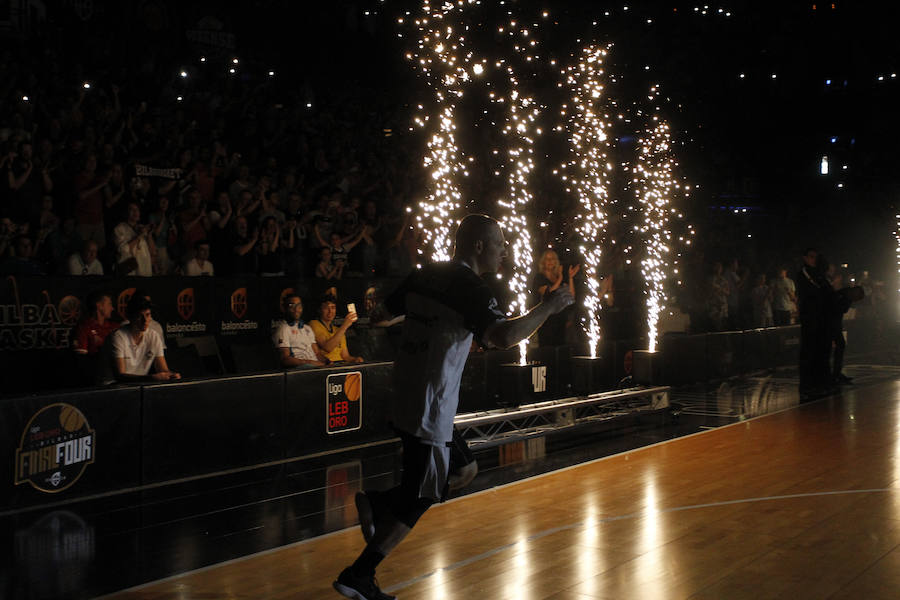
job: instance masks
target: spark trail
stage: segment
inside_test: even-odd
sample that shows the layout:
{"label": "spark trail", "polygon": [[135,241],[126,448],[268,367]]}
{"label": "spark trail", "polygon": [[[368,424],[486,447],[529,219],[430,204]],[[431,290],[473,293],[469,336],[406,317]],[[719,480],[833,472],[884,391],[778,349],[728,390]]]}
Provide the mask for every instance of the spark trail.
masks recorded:
{"label": "spark trail", "polygon": [[591,357],[596,358],[601,334],[601,301],[600,292],[602,246],[607,226],[607,206],[609,199],[609,174],[613,168],[608,158],[609,144],[607,133],[611,125],[605,112],[604,63],[608,50],[589,45],[583,49],[578,63],[564,70],[565,83],[571,94],[572,108],[564,107],[563,115],[567,117],[566,130],[568,135],[570,159],[563,167],[567,191],[574,191],[581,203],[581,212],[578,218],[577,230],[582,240],[581,253],[584,258],[584,268],[588,290],[584,300],[587,316],[585,331],[588,336]]}

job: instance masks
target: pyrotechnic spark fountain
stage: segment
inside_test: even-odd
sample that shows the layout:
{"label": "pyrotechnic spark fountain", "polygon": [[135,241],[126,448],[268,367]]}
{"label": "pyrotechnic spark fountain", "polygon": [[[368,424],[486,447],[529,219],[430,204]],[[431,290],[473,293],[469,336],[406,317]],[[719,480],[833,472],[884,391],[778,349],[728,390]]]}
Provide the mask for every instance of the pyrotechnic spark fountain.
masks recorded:
{"label": "pyrotechnic spark fountain", "polygon": [[608,175],[612,167],[608,160],[609,142],[607,132],[610,126],[603,108],[605,101],[603,81],[605,75],[604,60],[608,51],[592,46],[583,49],[579,62],[563,71],[566,84],[571,92],[572,110],[562,112],[567,118],[567,129],[571,159],[563,167],[568,191],[574,190],[582,206],[577,228],[582,240],[581,252],[584,258],[584,267],[588,289],[583,303],[588,312],[585,328],[589,341],[591,358],[596,358],[601,333],[600,324],[601,297],[600,291],[602,243],[607,225]]}
{"label": "pyrotechnic spark fountain", "polygon": [[[657,115],[653,115],[651,124],[639,140],[639,153],[633,168],[633,188],[643,213],[643,222],[639,229],[644,239],[645,253],[640,265],[645,281],[646,304],[648,311],[648,350],[654,353],[658,337],[657,328],[660,313],[665,307],[666,299],[665,284],[669,269],[668,258],[671,249],[672,237],[669,227],[672,190],[679,187],[673,177],[674,160],[669,125]],[[658,97],[658,88],[652,87],[650,99]]]}
{"label": "pyrotechnic spark fountain", "polygon": [[485,65],[474,61],[472,52],[465,51],[467,27],[461,17],[469,6],[480,4],[478,0],[458,0],[454,2],[443,2],[433,8],[430,0],[425,0],[422,7],[422,15],[414,21],[420,33],[416,51],[408,54],[407,58],[414,60],[434,94],[434,118],[425,113],[426,107],[419,105],[421,114],[414,119],[416,123],[429,131],[424,164],[429,173],[430,188],[426,199],[420,202],[417,223],[424,234],[433,261],[445,261],[450,259],[451,230],[459,218],[461,199],[458,177],[467,175],[463,154],[457,146],[455,116],[458,101],[463,95],[463,89],[471,80],[470,69],[475,76],[483,72]]}
{"label": "pyrotechnic spark fountain", "polygon": [[[528,309],[528,279],[533,262],[533,247],[527,219],[527,210],[533,198],[529,188],[529,177],[534,168],[533,157],[534,135],[541,133],[534,124],[540,112],[538,105],[532,97],[520,91],[518,77],[512,65],[507,64],[506,69],[509,86],[509,100],[507,104],[507,114],[503,132],[509,141],[507,170],[508,198],[499,200],[503,213],[500,222],[511,247],[513,271],[509,279],[509,286],[514,295],[510,307],[510,313],[524,314]],[[522,55],[527,62],[531,62],[535,57],[528,52],[537,42],[527,28],[521,28],[518,33],[524,40],[523,45],[515,45],[515,50]],[[525,365],[528,339],[519,343],[521,365]],[[516,21],[510,21],[510,32],[517,27]]]}
{"label": "pyrotechnic spark fountain", "polygon": [[[900,214],[896,214],[895,217],[897,225],[895,229],[894,234],[896,245],[896,256],[895,256],[898,269],[898,278],[900,278]],[[900,285],[900,281],[898,281],[898,285]],[[900,288],[898,288],[898,292],[900,292]]]}

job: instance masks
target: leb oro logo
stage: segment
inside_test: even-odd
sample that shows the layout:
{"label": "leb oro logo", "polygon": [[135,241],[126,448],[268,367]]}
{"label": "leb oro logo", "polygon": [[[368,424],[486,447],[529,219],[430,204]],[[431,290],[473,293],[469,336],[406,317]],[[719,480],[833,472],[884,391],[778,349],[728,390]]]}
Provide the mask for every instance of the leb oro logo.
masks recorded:
{"label": "leb oro logo", "polygon": [[193,316],[195,308],[195,300],[194,287],[182,289],[177,296],[176,303],[178,313],[182,320],[187,321]]}
{"label": "leb oro logo", "polygon": [[247,287],[242,287],[233,291],[230,298],[230,310],[237,319],[241,319],[246,315],[248,307],[247,296]]}
{"label": "leb oro logo", "polygon": [[118,313],[121,319],[126,319],[127,306],[135,292],[136,288],[132,288],[123,289],[118,296],[116,303]]}
{"label": "leb oro logo", "polygon": [[95,457],[95,432],[90,427],[84,415],[78,408],[66,403],[56,403],[43,408],[33,415],[23,431],[15,459],[15,485],[29,483],[37,490],[49,493],[58,493],[70,487],[78,480]]}
{"label": "leb oro logo", "polygon": [[338,373],[329,374],[326,378],[326,433],[331,434],[359,430],[362,426],[362,374],[359,370],[354,372]]}

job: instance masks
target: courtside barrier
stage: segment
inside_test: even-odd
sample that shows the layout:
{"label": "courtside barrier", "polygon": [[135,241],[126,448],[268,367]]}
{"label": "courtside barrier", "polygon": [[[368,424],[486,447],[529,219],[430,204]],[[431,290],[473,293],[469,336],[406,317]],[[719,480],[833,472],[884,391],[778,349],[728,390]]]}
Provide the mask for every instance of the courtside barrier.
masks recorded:
{"label": "courtside barrier", "polygon": [[[0,511],[203,476],[391,439],[393,434],[388,425],[391,397],[403,383],[402,374],[394,374],[392,362],[370,362],[336,367],[274,371],[155,384],[82,389],[0,399]],[[641,339],[605,342],[599,359],[586,360],[567,347],[531,349],[526,366],[518,367],[518,350],[478,352],[470,355],[461,384],[459,413],[479,413],[604,392],[625,385],[634,351],[642,347]],[[719,379],[796,363],[799,346],[799,326],[747,331],[664,337],[654,361],[654,382],[635,382],[667,385]]]}

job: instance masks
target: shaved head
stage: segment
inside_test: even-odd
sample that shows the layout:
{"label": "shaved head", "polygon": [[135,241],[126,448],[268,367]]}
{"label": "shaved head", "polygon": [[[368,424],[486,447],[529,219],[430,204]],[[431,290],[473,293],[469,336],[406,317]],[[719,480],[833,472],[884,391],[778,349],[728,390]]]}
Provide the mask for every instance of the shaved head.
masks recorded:
{"label": "shaved head", "polygon": [[504,237],[499,223],[491,217],[481,214],[471,214],[462,219],[456,232],[454,258],[466,262],[478,276],[486,272],[497,272],[506,253]]}
{"label": "shaved head", "polygon": [[471,252],[477,242],[480,241],[484,242],[489,240],[498,233],[502,235],[499,223],[494,219],[486,215],[480,214],[470,214],[463,218],[457,229],[455,240],[456,248],[456,253],[466,253]]}

